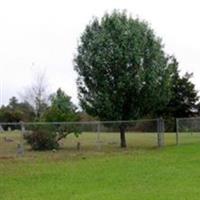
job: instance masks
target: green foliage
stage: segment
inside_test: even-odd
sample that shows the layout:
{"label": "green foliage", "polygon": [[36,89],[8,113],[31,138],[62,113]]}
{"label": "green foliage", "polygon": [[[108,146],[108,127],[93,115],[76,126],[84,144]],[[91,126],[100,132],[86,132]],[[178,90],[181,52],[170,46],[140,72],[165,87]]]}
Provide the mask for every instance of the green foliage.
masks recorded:
{"label": "green foliage", "polygon": [[22,112],[18,111],[20,110],[13,111],[7,107],[3,106],[2,106],[0,110],[0,121],[3,122],[17,122],[21,121],[22,117]]}
{"label": "green foliage", "polygon": [[66,137],[73,132],[76,137],[77,137],[81,134],[80,130],[73,124],[72,125],[68,124],[58,124],[60,123],[54,124],[49,123],[45,124],[33,124],[29,125],[26,127],[28,131],[24,133],[24,138],[29,145],[30,145],[33,150],[47,150],[58,149],[59,147],[59,141]]}
{"label": "green foliage", "polygon": [[173,70],[172,69],[173,72],[171,76],[172,77],[171,96],[169,103],[163,108],[159,110],[159,108],[154,114],[154,116],[163,116],[165,119],[165,131],[169,131],[172,132],[176,130],[176,118],[197,116],[198,112],[198,102],[199,98],[198,93],[195,89],[195,85],[191,82],[192,74],[187,73],[183,76],[181,76],[179,71],[178,68],[178,64],[177,60],[173,57],[171,57],[172,62],[171,66]]}
{"label": "green foliage", "polygon": [[187,73],[182,77],[179,76],[176,80],[173,86],[173,94],[172,98],[169,103],[168,106],[169,113],[171,110],[171,114],[175,117],[189,117],[194,115],[196,109],[196,105],[199,98],[198,96],[198,92],[195,90],[195,86],[190,80],[192,76],[192,74],[189,74]]}
{"label": "green foliage", "polygon": [[10,100],[8,105],[6,106],[2,106],[0,109],[0,121],[3,122],[13,122],[28,121],[32,121],[34,118],[35,117],[33,108],[32,107],[28,102],[21,102],[19,103],[16,97],[12,97]]}
{"label": "green foliage", "polygon": [[48,150],[57,149],[59,146],[59,144],[57,140],[57,136],[56,132],[50,131],[48,129],[44,129],[38,128],[40,129],[36,129],[31,132],[26,132],[28,133],[24,134],[24,138],[27,142],[31,146],[33,150]]}
{"label": "green foliage", "polygon": [[79,93],[79,97],[82,108],[92,115],[97,116],[102,120],[127,120],[140,118],[147,114],[155,112],[159,108],[163,108],[168,102],[170,97],[171,79],[172,70],[171,65],[172,60],[165,55],[161,39],[155,36],[154,32],[147,23],[138,19],[134,19],[127,17],[126,13],[120,13],[115,11],[110,15],[106,13],[101,20],[95,19],[87,26],[81,38],[78,48],[78,52],[75,58],[75,68],[79,76],[77,82]]}
{"label": "green foliage", "polygon": [[164,116],[170,118],[189,117],[194,116],[197,112],[197,103],[199,99],[198,93],[196,89],[195,91],[195,86],[191,81],[193,74],[186,73],[185,75],[181,77],[178,70],[178,63],[174,57],[173,59],[174,61],[172,83],[171,93],[172,93],[170,100],[166,107],[162,110],[159,112]]}
{"label": "green foliage", "polygon": [[57,94],[51,95],[51,105],[44,114],[44,120],[50,122],[55,122],[72,121],[76,121],[78,120],[78,116],[76,112],[76,108],[74,104],[71,101],[71,97],[70,97],[64,93],[65,92],[60,89],[58,89],[56,93]]}

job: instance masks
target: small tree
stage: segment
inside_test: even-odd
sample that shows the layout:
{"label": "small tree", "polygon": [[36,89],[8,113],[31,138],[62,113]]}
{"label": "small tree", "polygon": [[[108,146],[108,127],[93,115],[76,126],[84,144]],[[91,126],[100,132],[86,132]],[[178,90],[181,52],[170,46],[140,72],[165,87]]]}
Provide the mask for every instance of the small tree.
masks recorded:
{"label": "small tree", "polygon": [[[102,120],[124,120],[137,119],[155,111],[158,107],[161,108],[167,104],[170,98],[171,76],[171,59],[165,55],[161,39],[155,36],[154,32],[147,23],[140,20],[129,17],[124,13],[114,11],[111,15],[105,14],[101,20],[95,19],[87,26],[81,37],[77,54],[75,58],[75,69],[78,74],[77,84],[78,86],[80,103],[83,109],[91,115],[97,116]],[[125,127],[121,124],[120,129],[121,147],[126,147],[125,131]]]}
{"label": "small tree", "polygon": [[71,98],[67,95],[66,96],[65,92],[60,89],[58,89],[56,93],[56,94],[51,95],[51,100],[50,105],[46,111],[43,115],[43,118],[40,120],[43,120],[47,122],[55,122],[53,123],[55,124],[36,125],[29,127],[32,131],[33,132],[26,133],[24,136],[25,140],[26,138],[27,143],[31,145],[32,149],[37,150],[47,150],[57,148],[59,148],[59,141],[66,137],[68,135],[72,133],[74,133],[76,137],[78,137],[80,133],[80,131],[78,127],[72,124],[67,124],[55,123],[56,122],[63,122],[76,121],[79,119],[75,109],[77,109],[75,105],[71,102]]}
{"label": "small tree", "polygon": [[58,138],[57,140],[58,136],[57,132],[46,127],[45,128],[43,127],[37,126],[32,129],[32,132],[28,132],[24,134],[24,138],[34,151],[35,150],[49,150],[58,149],[59,147]]}
{"label": "small tree", "polygon": [[77,108],[76,107],[71,101],[71,97],[65,94],[66,93],[59,88],[56,93],[56,94],[51,95],[50,100],[51,98],[51,104],[50,106],[44,114],[44,120],[50,122],[63,122],[72,121],[76,121],[78,120],[78,116],[76,112]]}
{"label": "small tree", "polygon": [[34,80],[31,86],[27,88],[26,89],[24,94],[22,94],[22,97],[24,101],[29,103],[34,109],[35,115],[35,119],[36,121],[40,121],[42,117],[48,106],[48,90],[47,92],[48,85],[46,79],[45,73],[39,72],[35,74]]}
{"label": "small tree", "polygon": [[[78,121],[79,119],[78,115],[76,111],[77,109],[75,105],[71,102],[71,97],[65,94],[66,93],[59,88],[56,93],[56,94],[51,95],[51,105],[47,110],[44,115],[44,120],[50,122],[63,122]],[[77,138],[80,133],[80,131],[77,126],[76,126],[72,124],[71,125],[67,124],[69,125],[58,125],[57,128],[59,135],[57,139],[57,141],[58,141],[64,138],[68,135],[72,133],[74,133]]]}

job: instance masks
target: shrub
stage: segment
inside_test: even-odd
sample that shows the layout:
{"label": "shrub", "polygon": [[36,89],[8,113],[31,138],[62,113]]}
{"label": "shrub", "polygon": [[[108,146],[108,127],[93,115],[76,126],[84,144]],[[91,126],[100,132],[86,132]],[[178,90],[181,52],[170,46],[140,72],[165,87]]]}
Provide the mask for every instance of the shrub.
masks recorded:
{"label": "shrub", "polygon": [[50,124],[42,125],[36,124],[32,124],[34,125],[29,125],[26,130],[30,130],[24,133],[24,138],[34,151],[35,150],[47,150],[58,149],[59,147],[59,141],[66,137],[68,135],[72,133],[74,133],[74,134],[77,138],[81,132],[79,128],[75,125],[71,124],[72,125]]}
{"label": "shrub", "polygon": [[35,150],[47,150],[58,149],[59,145],[58,141],[57,140],[57,134],[54,132],[46,130],[38,129],[40,130],[35,130],[24,134],[24,138],[34,151]]}

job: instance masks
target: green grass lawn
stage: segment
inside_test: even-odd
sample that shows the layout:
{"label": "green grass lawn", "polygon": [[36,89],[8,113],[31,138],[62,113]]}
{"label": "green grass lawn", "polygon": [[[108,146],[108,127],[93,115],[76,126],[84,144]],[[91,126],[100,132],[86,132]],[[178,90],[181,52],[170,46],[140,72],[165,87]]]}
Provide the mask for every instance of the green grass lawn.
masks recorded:
{"label": "green grass lawn", "polygon": [[[121,150],[114,142],[114,147],[106,148],[99,151],[94,151],[88,147],[86,141],[89,136],[85,136],[85,140],[81,141],[86,144],[82,151],[78,152],[73,149],[73,147],[62,149],[56,153],[50,152],[37,152],[27,151],[24,157],[20,158],[16,157],[0,157],[0,200],[95,200],[132,200],[136,199],[155,200],[192,200],[199,199],[200,195],[200,142],[197,137],[192,145],[188,138],[188,144],[183,144],[178,147],[174,146],[174,135],[170,134],[166,139],[166,143],[170,144],[164,148],[159,149],[152,145],[147,146],[148,142],[134,147],[129,141],[130,148],[126,150]],[[143,139],[138,136],[138,142]]]}

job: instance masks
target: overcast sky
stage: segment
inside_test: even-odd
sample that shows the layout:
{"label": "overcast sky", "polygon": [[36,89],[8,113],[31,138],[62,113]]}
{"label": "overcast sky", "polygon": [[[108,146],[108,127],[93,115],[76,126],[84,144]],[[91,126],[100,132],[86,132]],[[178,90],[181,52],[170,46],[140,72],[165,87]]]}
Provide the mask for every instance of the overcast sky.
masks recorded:
{"label": "overcast sky", "polygon": [[200,16],[198,0],[140,0],[103,0],[99,1],[95,0],[75,0],[71,1],[63,0],[0,0],[0,105],[8,103],[8,99],[12,96],[18,96],[26,87],[30,85],[36,72],[45,70],[49,85],[50,91],[54,91],[60,86],[66,93],[72,97],[73,102],[77,104],[76,73],[73,69],[73,59],[79,38],[85,27],[94,16],[101,17],[106,11],[110,12],[114,9],[125,10],[134,17],[139,17],[149,22],[156,33],[156,35],[161,37],[165,46],[165,51],[169,54],[174,54],[179,62],[182,73],[188,71],[194,73],[193,81],[196,85],[196,89],[200,90],[200,80],[199,76],[200,68],[200,22]]}

